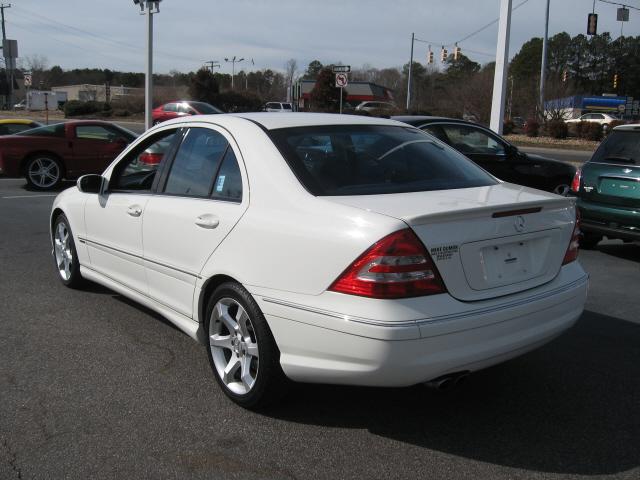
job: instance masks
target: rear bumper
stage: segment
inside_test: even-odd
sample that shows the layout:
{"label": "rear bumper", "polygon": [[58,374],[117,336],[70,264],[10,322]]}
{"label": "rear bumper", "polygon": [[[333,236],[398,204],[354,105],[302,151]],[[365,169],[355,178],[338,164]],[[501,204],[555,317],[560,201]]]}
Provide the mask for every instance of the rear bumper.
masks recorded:
{"label": "rear bumper", "polygon": [[623,207],[618,207],[611,205],[598,204],[586,201],[583,199],[578,199],[577,204],[581,214],[581,228],[584,232],[604,235],[610,238],[618,238],[626,240],[640,240],[640,209],[636,209]]}
{"label": "rear bumper", "polygon": [[[497,302],[472,302],[475,308],[458,311],[462,303],[446,295],[452,313],[408,322],[377,322],[367,324],[365,320],[318,310],[265,297],[256,296],[270,326],[281,352],[281,364],[286,375],[294,381],[375,386],[407,386],[431,380],[445,374],[464,370],[475,371],[517,356],[545,344],[572,326],[582,313],[587,293],[588,277],[577,263],[564,266],[559,277],[542,288],[533,289],[525,295],[512,295]],[[426,307],[430,297],[424,297]]]}

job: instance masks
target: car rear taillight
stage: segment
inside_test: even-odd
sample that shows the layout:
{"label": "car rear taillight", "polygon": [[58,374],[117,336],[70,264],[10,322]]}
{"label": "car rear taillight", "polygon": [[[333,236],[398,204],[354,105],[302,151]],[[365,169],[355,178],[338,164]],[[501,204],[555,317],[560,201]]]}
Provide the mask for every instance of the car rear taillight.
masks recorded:
{"label": "car rear taillight", "polygon": [[571,184],[571,191],[575,193],[578,193],[580,189],[581,177],[581,170],[582,169],[578,168],[575,173]]}
{"label": "car rear taillight", "polygon": [[575,207],[576,217],[575,225],[573,230],[571,239],[563,260],[562,265],[565,265],[576,260],[578,256],[579,246],[582,233],[580,229],[580,213],[577,207]]}
{"label": "car rear taillight", "polygon": [[334,282],[328,289],[332,291],[354,295],[383,299],[393,299],[422,296],[447,292],[435,265],[424,246],[412,230],[404,229],[391,234],[378,241],[353,262]]}
{"label": "car rear taillight", "polygon": [[139,161],[142,163],[149,165],[156,165],[160,163],[163,157],[163,153],[151,153],[143,152],[139,157]]}

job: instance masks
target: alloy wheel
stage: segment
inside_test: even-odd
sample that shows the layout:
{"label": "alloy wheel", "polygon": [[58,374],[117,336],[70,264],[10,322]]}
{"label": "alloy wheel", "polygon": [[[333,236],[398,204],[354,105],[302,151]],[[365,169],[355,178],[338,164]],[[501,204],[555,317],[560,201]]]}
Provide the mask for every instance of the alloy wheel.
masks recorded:
{"label": "alloy wheel", "polygon": [[71,237],[70,232],[65,222],[63,221],[58,223],[54,235],[54,248],[56,263],[61,278],[66,281],[70,280],[72,272],[73,260],[73,252],[71,246]]}
{"label": "alloy wheel", "polygon": [[558,185],[554,188],[553,193],[564,196],[569,192],[570,188],[570,186],[566,184],[561,184],[559,185]]}
{"label": "alloy wheel", "polygon": [[247,394],[254,386],[257,378],[259,365],[259,349],[254,327],[249,316],[241,304],[232,298],[227,297],[219,299],[213,309],[209,325],[209,340],[212,358],[216,370],[224,385],[232,392],[239,395]]}
{"label": "alloy wheel", "polygon": [[57,162],[53,159],[44,157],[45,158],[37,158],[29,164],[28,173],[29,179],[33,184],[35,186],[39,188],[48,188],[53,186],[59,181],[60,175],[60,168]]}

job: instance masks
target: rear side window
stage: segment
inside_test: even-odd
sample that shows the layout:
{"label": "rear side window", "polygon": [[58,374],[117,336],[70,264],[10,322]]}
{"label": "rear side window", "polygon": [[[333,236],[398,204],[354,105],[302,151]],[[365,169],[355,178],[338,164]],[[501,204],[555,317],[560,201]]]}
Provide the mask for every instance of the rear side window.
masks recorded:
{"label": "rear side window", "polygon": [[295,174],[308,191],[315,195],[364,195],[452,189],[494,185],[496,180],[465,157],[418,130],[410,127],[349,125],[345,126],[326,126],[293,128],[272,130],[270,136]]}
{"label": "rear side window", "polygon": [[621,164],[640,165],[640,130],[634,131],[614,130],[600,146],[589,161],[591,162]]}
{"label": "rear side window", "polygon": [[214,199],[241,202],[242,198],[242,179],[239,167],[234,153],[232,149],[228,148],[221,166],[215,181],[212,195]]}
{"label": "rear side window", "polygon": [[217,171],[229,145],[225,137],[216,131],[204,128],[191,128],[187,133],[175,157],[168,176],[164,193],[176,195],[203,197],[208,197],[212,190]]}

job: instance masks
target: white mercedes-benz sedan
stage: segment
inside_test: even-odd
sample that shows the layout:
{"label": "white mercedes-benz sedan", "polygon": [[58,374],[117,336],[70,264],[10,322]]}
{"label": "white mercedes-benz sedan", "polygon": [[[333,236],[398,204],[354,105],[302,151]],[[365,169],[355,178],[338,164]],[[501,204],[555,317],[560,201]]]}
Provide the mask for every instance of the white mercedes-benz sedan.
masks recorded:
{"label": "white mercedes-benz sedan", "polygon": [[572,326],[583,310],[589,278],[577,260],[579,228],[573,199],[499,181],[447,145],[415,128],[390,120],[366,117],[294,113],[201,116],[166,122],[149,130],[123,152],[101,175],[86,175],[54,200],[50,223],[55,264],[64,285],[77,288],[86,280],[97,282],[156,311],[206,347],[214,375],[224,392],[241,406],[256,408],[276,399],[289,381],[378,386],[407,386],[425,382],[445,383],[539,347]]}

